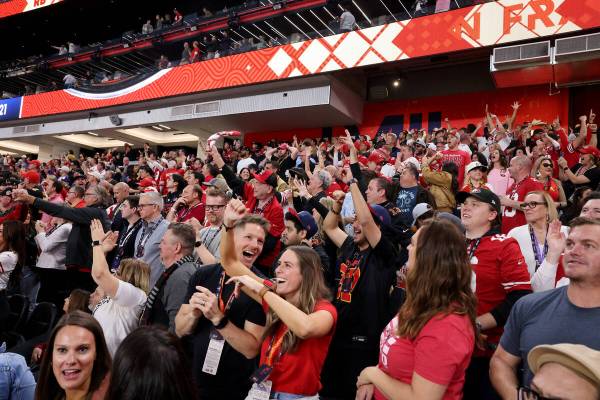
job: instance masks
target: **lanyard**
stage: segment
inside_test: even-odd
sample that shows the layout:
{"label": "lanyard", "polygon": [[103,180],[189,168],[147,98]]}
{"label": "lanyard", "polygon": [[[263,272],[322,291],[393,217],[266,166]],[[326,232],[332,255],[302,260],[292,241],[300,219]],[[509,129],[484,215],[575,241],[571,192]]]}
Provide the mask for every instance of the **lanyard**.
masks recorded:
{"label": "lanyard", "polygon": [[[532,244],[532,247],[536,263],[535,270],[536,272],[543,261],[548,250],[548,243],[545,238],[544,243],[542,254],[540,254],[539,243],[532,228],[529,224],[529,231]],[[547,237],[547,229],[546,231],[546,239]]]}
{"label": "lanyard", "polygon": [[[187,215],[194,209],[202,204],[203,203],[199,203],[187,209],[180,215],[182,216],[178,217],[178,222],[182,222]],[[203,221],[198,221],[201,222]]]}
{"label": "lanyard", "polygon": [[274,196],[273,196],[262,206],[264,207],[258,207],[259,201],[257,200],[256,204],[252,213],[254,214],[263,215],[264,212],[266,208],[270,205],[273,200]]}
{"label": "lanyard", "polygon": [[59,228],[66,223],[63,223],[59,225],[56,225],[50,229],[50,230],[46,232],[45,236],[47,237],[51,235],[53,233]]}
{"label": "lanyard", "polygon": [[469,261],[471,261],[480,243],[481,239],[482,238],[478,238],[478,239],[474,241],[470,241],[470,243],[468,249],[468,253]]}
{"label": "lanyard", "polygon": [[218,300],[218,305],[221,312],[225,314],[230,308],[232,304],[236,297],[235,294],[235,290],[233,291],[229,297],[229,298],[226,303],[223,301],[222,294],[224,288],[225,272],[222,272],[219,285],[217,286],[216,293]]}
{"label": "lanyard", "polygon": [[282,332],[280,336],[276,340],[276,332],[274,332],[270,339],[269,345],[265,354],[265,365],[272,367],[276,363],[277,363],[283,354],[281,350],[282,344],[283,344],[283,340],[288,330],[287,326]]}
{"label": "lanyard", "polygon": [[157,222],[149,229],[148,228],[150,224],[146,224],[143,229],[139,244],[136,249],[136,257],[140,258],[144,256],[145,248],[146,243],[157,228],[163,220],[162,215]]}

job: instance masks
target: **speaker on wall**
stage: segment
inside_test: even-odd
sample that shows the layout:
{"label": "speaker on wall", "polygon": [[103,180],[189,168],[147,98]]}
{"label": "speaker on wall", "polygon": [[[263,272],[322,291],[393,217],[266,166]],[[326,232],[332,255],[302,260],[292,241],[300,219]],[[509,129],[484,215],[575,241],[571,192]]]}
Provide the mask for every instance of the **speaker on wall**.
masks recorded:
{"label": "speaker on wall", "polygon": [[112,124],[116,126],[120,126],[122,123],[122,122],[121,118],[117,115],[112,115],[109,117]]}

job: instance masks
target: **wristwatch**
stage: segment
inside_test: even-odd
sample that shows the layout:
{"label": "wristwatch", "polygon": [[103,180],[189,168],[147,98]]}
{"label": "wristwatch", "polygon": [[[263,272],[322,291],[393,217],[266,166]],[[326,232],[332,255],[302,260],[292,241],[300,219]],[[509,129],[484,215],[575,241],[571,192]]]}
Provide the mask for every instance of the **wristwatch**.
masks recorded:
{"label": "wristwatch", "polygon": [[358,182],[355,178],[351,178],[348,182],[348,186],[349,186],[354,183],[358,183]]}
{"label": "wristwatch", "polygon": [[101,245],[101,242],[98,240],[93,240],[92,242],[92,246],[95,247]]}
{"label": "wristwatch", "polygon": [[263,289],[262,287],[258,294],[261,299],[262,299],[267,292],[271,291],[275,291],[276,287],[276,283],[273,281],[269,279],[264,279],[263,282]]}
{"label": "wristwatch", "polygon": [[218,324],[214,325],[214,328],[218,330],[225,328],[225,327],[229,322],[227,315],[223,315],[223,316],[219,322]]}

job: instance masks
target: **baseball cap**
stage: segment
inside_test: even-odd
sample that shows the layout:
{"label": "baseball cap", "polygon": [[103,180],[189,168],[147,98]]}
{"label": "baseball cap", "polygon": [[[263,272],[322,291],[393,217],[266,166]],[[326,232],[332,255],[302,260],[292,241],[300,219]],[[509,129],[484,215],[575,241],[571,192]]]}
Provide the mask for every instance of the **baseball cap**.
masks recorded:
{"label": "baseball cap", "polygon": [[259,174],[253,174],[254,178],[261,183],[266,184],[273,187],[274,189],[277,185],[277,177],[270,171],[266,170]]}
{"label": "baseball cap", "polygon": [[88,171],[87,175],[94,176],[96,179],[101,180],[103,179],[102,175],[100,173],[93,171],[89,172]]}
{"label": "baseball cap", "polygon": [[533,348],[529,353],[527,358],[529,366],[534,373],[537,373],[544,364],[552,362],[562,365],[585,377],[596,385],[600,385],[600,351],[593,350],[586,346],[577,344],[562,343],[564,344],[544,345],[539,345]]}
{"label": "baseball cap", "polygon": [[221,190],[225,192],[229,190],[229,188],[225,180],[223,179],[218,178],[214,178],[209,181],[204,183],[204,186],[209,187],[214,187]]}
{"label": "baseball cap", "polygon": [[155,183],[154,182],[151,177],[146,177],[138,182],[138,186],[141,187],[149,187],[154,186]]}
{"label": "baseball cap", "polygon": [[590,145],[583,147],[578,151],[582,154],[589,154],[593,155],[597,158],[600,158],[600,150],[597,148],[593,146],[588,146]]}
{"label": "baseball cap", "polygon": [[374,151],[369,155],[368,160],[368,161],[373,162],[376,164],[380,164],[384,162],[385,161],[385,157],[379,152],[378,151]]}
{"label": "baseball cap", "polygon": [[466,171],[467,173],[474,169],[479,168],[485,169],[485,167],[481,163],[477,161],[473,161],[466,166]]}
{"label": "baseball cap", "polygon": [[441,212],[437,214],[437,218],[442,219],[444,219],[452,223],[464,234],[466,230],[460,218],[455,215],[448,212]]}
{"label": "baseball cap", "polygon": [[317,233],[318,229],[317,225],[312,215],[308,212],[304,211],[298,213],[295,209],[291,208],[287,212],[286,216],[294,218],[307,232],[307,239],[311,238]]}
{"label": "baseball cap", "polygon": [[23,179],[27,179],[29,183],[35,184],[39,184],[40,182],[40,174],[34,170],[30,170],[23,173],[22,174]]}
{"label": "baseball cap", "polygon": [[485,189],[473,189],[471,192],[463,191],[457,193],[456,198],[457,203],[461,204],[469,197],[474,197],[479,200],[488,204],[492,205],[500,216],[501,210],[501,206],[500,201],[497,195],[489,190]]}
{"label": "baseball cap", "polygon": [[378,225],[382,225],[387,226],[391,225],[391,218],[389,212],[383,207],[379,205],[369,205],[369,209],[375,221]]}
{"label": "baseball cap", "polygon": [[2,190],[0,190],[0,196],[12,196],[12,188],[6,188]]}
{"label": "baseball cap", "polygon": [[419,203],[414,207],[412,212],[413,220],[413,227],[416,223],[417,219],[426,213],[433,210],[433,209],[430,204],[426,203]]}
{"label": "baseball cap", "polygon": [[40,161],[36,159],[37,160],[31,160],[29,163],[30,165],[34,165],[39,169],[41,165],[41,162]]}
{"label": "baseball cap", "polygon": [[426,143],[421,139],[418,139],[415,143],[416,145],[420,145],[421,146],[426,147]]}

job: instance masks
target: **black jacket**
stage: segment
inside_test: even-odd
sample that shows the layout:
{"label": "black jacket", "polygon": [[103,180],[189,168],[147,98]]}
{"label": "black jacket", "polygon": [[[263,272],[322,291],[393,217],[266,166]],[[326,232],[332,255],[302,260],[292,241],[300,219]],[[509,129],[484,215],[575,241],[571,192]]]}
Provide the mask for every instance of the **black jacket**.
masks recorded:
{"label": "black jacket", "polygon": [[45,212],[50,215],[59,217],[72,222],[72,229],[67,241],[66,264],[67,268],[76,268],[80,270],[87,270],[91,269],[92,263],[92,244],[90,228],[91,220],[98,219],[101,221],[105,231],[109,230],[111,224],[104,208],[97,206],[86,207],[77,209],[63,206],[39,199],[35,199],[33,206],[41,211]]}

